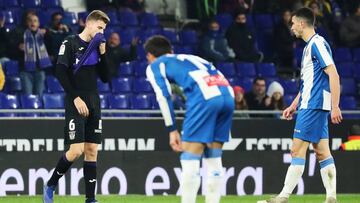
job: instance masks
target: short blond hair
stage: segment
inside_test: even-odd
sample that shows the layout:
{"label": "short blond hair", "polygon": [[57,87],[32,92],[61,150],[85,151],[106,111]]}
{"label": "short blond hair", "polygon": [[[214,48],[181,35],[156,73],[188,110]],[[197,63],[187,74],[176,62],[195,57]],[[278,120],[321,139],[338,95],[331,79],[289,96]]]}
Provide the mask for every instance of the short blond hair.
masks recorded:
{"label": "short blond hair", "polygon": [[100,20],[104,22],[106,24],[108,24],[110,21],[110,19],[107,14],[100,10],[94,10],[87,16],[86,21],[86,22],[90,20],[94,20],[95,21]]}

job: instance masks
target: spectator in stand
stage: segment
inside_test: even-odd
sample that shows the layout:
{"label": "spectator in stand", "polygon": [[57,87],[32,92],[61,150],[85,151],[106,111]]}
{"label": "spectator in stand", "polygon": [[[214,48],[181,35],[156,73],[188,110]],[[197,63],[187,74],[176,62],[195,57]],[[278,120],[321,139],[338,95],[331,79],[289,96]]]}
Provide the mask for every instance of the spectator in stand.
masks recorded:
{"label": "spectator in stand", "polygon": [[35,94],[41,96],[44,90],[45,86],[44,82],[45,80],[45,73],[43,69],[52,66],[51,61],[47,52],[44,41],[44,35],[46,30],[38,28],[40,26],[38,17],[35,15],[30,15],[27,20],[28,27],[24,33],[24,66],[20,72],[20,76],[22,84],[22,89],[24,94]]}
{"label": "spectator in stand", "polygon": [[231,60],[235,58],[235,54],[234,52],[228,45],[227,39],[225,38],[223,33],[220,29],[220,25],[219,24],[216,20],[211,20],[208,26],[208,31],[203,38],[201,46],[202,51],[204,58],[205,58],[210,61],[215,62],[223,61],[227,61]]}
{"label": "spectator in stand", "polygon": [[285,108],[284,97],[283,99],[284,93],[284,89],[281,84],[275,81],[269,85],[267,92],[267,96],[268,96],[265,102],[266,106],[267,106],[272,110],[284,110]]}
{"label": "spectator in stand", "polygon": [[330,17],[332,12],[331,5],[331,3],[327,0],[305,0],[304,5],[306,7],[307,7],[311,8],[311,4],[316,3],[319,7],[319,15],[326,17]]}
{"label": "spectator in stand", "polygon": [[359,47],[360,45],[360,3],[358,2],[354,7],[351,15],[346,18],[341,24],[340,31],[340,38],[342,42],[345,46],[354,47]]}
{"label": "spectator in stand", "polygon": [[252,6],[253,1],[251,0],[222,0],[220,4],[220,11],[224,13],[230,13],[232,14],[240,10],[243,10],[247,12],[247,13],[251,12]]}
{"label": "spectator in stand", "polygon": [[4,16],[1,11],[0,14],[0,45],[1,43],[0,50],[0,63],[2,63],[9,60],[9,58],[7,56],[8,42],[8,38],[6,30],[4,26],[5,20]]}
{"label": "spectator in stand", "polygon": [[[332,38],[331,25],[332,24],[331,19],[332,21],[331,11],[331,9],[329,13],[327,9],[325,9],[327,6],[320,7],[320,3],[316,1],[311,1],[309,5],[309,6],[313,11],[315,15],[316,19],[315,21],[316,31],[326,38],[327,37],[328,37]],[[323,8],[322,10],[320,9]],[[330,33],[330,37],[329,35]]]}
{"label": "spectator in stand", "polygon": [[230,26],[226,33],[226,37],[228,41],[230,47],[234,50],[236,57],[237,60],[248,62],[261,62],[263,58],[263,54],[256,49],[254,36],[253,34],[247,26],[246,23],[247,19],[244,11],[240,11],[236,16],[235,18],[235,22]]}
{"label": "spectator in stand", "polygon": [[292,33],[290,29],[291,17],[291,11],[289,10],[284,10],[282,13],[282,19],[280,23],[275,26],[273,35],[274,37],[274,42],[276,42],[274,47],[275,49],[275,57],[277,61],[279,67],[284,68],[286,68],[293,67],[295,63],[294,53],[294,49],[296,45],[295,42],[295,38]]}
{"label": "spectator in stand", "polygon": [[65,37],[72,33],[71,32],[68,26],[62,23],[63,15],[59,12],[55,12],[51,17],[51,22],[50,26],[47,31],[45,37],[45,42],[49,56],[51,60],[53,63],[57,61],[57,57],[59,49],[60,46]]}
{"label": "spectator in stand", "polygon": [[[235,110],[248,110],[248,106],[244,96],[245,94],[245,90],[240,86],[234,86],[233,88],[234,92],[235,106]],[[240,113],[242,114],[236,114],[238,118],[239,117],[248,118],[249,116],[250,115],[246,114]]]}
{"label": "spectator in stand", "polygon": [[118,33],[114,32],[110,36],[107,42],[106,50],[110,69],[110,75],[114,77],[118,75],[118,67],[121,62],[125,62],[134,60],[137,58],[136,49],[138,42],[138,38],[133,38],[130,47],[130,51],[126,50],[125,48],[121,47],[121,39]]}
{"label": "spectator in stand", "polygon": [[[269,110],[269,107],[267,106],[265,101],[269,98],[268,97],[266,94],[266,82],[264,78],[262,77],[258,77],[254,79],[253,84],[252,91],[245,94],[245,98],[247,102],[250,111],[251,110]],[[252,117],[266,117],[266,115],[262,115],[259,114],[255,115],[249,115]]]}

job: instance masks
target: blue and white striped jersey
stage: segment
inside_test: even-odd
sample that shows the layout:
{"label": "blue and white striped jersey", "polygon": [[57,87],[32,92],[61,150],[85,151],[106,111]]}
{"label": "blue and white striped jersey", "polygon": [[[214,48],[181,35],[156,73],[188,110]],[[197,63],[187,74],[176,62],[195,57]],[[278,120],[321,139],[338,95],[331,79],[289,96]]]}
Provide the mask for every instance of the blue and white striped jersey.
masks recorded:
{"label": "blue and white striped jersey", "polygon": [[329,45],[324,38],[316,34],[311,37],[304,49],[302,58],[301,67],[300,100],[299,105],[299,109],[314,109],[331,110],[331,97],[329,81],[329,76],[323,71],[326,67],[334,63],[332,57],[332,53]]}
{"label": "blue and white striped jersey", "polygon": [[186,108],[189,109],[196,103],[202,102],[221,95],[234,97],[232,88],[221,72],[214,67],[211,63],[197,56],[182,54],[174,55],[176,54],[167,54],[158,58],[146,68],[146,73],[147,77],[153,88],[165,121],[165,124],[171,132],[176,129],[173,105],[171,98],[171,88],[170,83],[175,83],[182,89],[187,99],[186,104]]}

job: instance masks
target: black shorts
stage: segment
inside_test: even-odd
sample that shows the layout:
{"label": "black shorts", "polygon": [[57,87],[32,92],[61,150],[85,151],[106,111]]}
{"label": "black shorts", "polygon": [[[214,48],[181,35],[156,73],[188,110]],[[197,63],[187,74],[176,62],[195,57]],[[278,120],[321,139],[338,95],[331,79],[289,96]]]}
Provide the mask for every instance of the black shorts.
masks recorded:
{"label": "black shorts", "polygon": [[89,110],[89,117],[84,117],[79,114],[76,108],[72,99],[65,97],[65,124],[64,133],[65,144],[68,145],[76,143],[83,143],[85,142],[90,143],[94,143],[101,144],[102,126],[101,114],[100,103],[100,99],[98,94],[90,94],[86,95],[80,95],[81,99],[85,102]]}

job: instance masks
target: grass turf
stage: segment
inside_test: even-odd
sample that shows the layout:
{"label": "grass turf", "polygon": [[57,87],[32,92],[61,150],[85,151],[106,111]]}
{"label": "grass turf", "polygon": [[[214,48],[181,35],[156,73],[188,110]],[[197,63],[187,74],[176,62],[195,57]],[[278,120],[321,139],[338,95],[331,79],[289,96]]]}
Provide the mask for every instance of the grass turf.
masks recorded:
{"label": "grass turf", "polygon": [[[141,195],[128,195],[124,196],[110,195],[108,196],[100,195],[96,197],[100,203],[180,203],[180,198],[172,195],[168,196],[154,196],[150,197]],[[267,199],[271,195],[265,195],[261,196],[228,196],[222,197],[221,203],[256,203],[256,201]],[[5,197],[0,197],[0,203],[37,203],[42,202],[40,196],[9,196]],[[295,203],[322,203],[326,197],[323,195],[311,195],[297,196],[293,195],[288,202]],[[75,203],[84,202],[84,196],[55,196],[55,203]],[[339,194],[338,199],[339,203],[360,203],[360,194]],[[197,203],[204,203],[204,197],[200,196],[198,199]]]}

